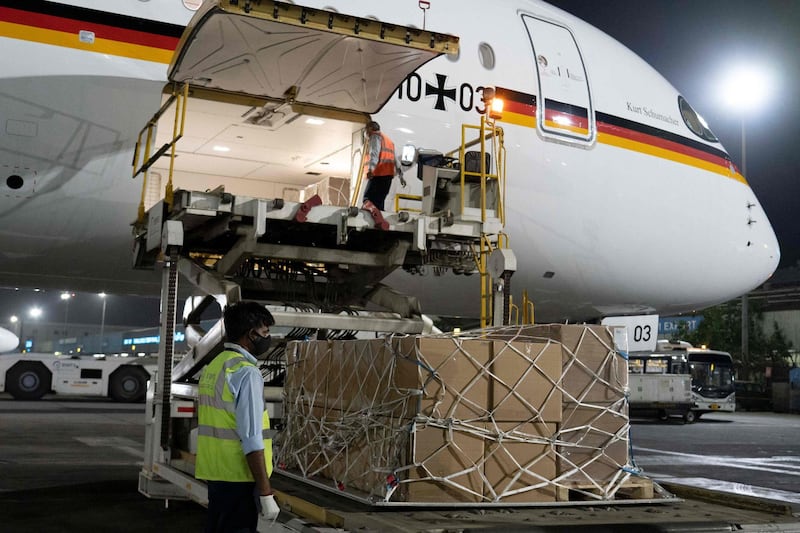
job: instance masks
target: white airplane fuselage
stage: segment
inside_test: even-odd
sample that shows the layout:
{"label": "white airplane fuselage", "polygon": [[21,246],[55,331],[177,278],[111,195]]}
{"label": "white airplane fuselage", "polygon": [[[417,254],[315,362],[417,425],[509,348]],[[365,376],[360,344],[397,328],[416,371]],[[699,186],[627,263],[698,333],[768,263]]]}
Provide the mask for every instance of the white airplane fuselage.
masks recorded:
{"label": "white airplane fuselage", "polygon": [[[502,121],[508,153],[507,231],[519,265],[511,287],[528,290],[536,306],[537,320],[578,320],[608,315],[650,313],[670,314],[699,309],[739,296],[764,282],[777,267],[780,255],[777,239],[759,202],[722,147],[693,132],[682,115],[679,92],[635,54],[602,32],[550,5],[534,0],[506,0],[490,3],[436,0],[426,15],[427,29],[460,35],[459,58],[439,57],[417,70],[374,117],[399,148],[407,143],[420,148],[453,149],[458,143],[460,124],[477,122],[481,86],[495,85],[510,96]],[[130,176],[132,153],[137,133],[160,104],[169,58],[182,28],[192,16],[179,0],[126,3],[127,13],[105,13],[121,7],[97,0],[37,3],[37,12],[0,7],[0,44],[4,51],[0,95],[4,125],[0,136],[0,282],[4,285],[131,293],[158,293],[160,277],[131,269],[131,227],[142,185]],[[478,277],[395,274],[387,282],[420,297],[426,313],[478,315]],[[421,27],[422,17],[415,1],[305,0],[301,4]],[[418,193],[421,185],[408,173],[412,191]],[[118,28],[105,39],[100,36],[109,25]],[[143,30],[160,38],[143,39]]]}

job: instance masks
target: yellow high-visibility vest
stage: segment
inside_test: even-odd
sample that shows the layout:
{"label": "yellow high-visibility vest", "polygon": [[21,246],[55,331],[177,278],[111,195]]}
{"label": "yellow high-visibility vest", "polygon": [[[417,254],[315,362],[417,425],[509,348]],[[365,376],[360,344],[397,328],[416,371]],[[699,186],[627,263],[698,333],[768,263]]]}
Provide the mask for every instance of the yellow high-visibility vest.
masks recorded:
{"label": "yellow high-visibility vest", "polygon": [[[199,385],[199,420],[195,477],[199,479],[236,482],[241,481],[254,481],[246,460],[236,428],[234,397],[228,386],[226,375],[246,366],[255,366],[238,352],[227,350],[219,354],[203,371]],[[272,445],[269,417],[266,409],[263,414],[264,452],[267,475],[272,474]]]}

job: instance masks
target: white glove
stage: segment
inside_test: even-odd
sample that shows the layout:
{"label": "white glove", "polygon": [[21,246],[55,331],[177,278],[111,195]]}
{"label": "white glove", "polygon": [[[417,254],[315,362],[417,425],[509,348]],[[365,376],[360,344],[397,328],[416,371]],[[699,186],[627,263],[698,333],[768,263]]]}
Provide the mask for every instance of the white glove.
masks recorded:
{"label": "white glove", "polygon": [[270,495],[266,496],[260,496],[260,501],[261,507],[260,516],[264,519],[272,521],[276,520],[280,512],[280,508],[275,500],[274,495]]}

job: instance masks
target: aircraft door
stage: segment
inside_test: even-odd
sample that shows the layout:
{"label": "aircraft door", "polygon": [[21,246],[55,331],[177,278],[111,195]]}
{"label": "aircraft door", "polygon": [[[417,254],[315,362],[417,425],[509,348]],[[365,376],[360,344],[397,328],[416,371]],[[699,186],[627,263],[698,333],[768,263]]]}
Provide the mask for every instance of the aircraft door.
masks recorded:
{"label": "aircraft door", "polygon": [[523,20],[526,26],[532,45],[539,83],[539,100],[537,104],[537,126],[545,136],[556,136],[564,140],[569,139],[592,144],[596,135],[595,120],[585,67],[575,39],[569,29],[564,26],[523,14]]}

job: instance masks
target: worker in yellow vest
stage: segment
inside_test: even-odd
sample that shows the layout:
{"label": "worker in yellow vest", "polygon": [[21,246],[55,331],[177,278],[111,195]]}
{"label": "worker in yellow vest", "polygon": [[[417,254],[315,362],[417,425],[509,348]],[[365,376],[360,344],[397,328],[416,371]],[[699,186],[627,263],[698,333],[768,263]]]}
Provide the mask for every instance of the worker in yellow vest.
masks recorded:
{"label": "worker in yellow vest", "polygon": [[367,171],[367,184],[363,196],[364,203],[371,202],[380,210],[384,210],[385,199],[389,192],[393,177],[398,174],[402,186],[406,187],[406,183],[402,175],[402,169],[396,157],[394,144],[390,138],[380,131],[380,125],[374,121],[370,121],[365,128],[368,138],[367,149],[365,153],[365,167]]}
{"label": "worker in yellow vest", "polygon": [[259,516],[267,520],[275,520],[279,513],[269,479],[272,471],[272,445],[268,415],[264,407],[263,394],[264,383],[255,358],[266,352],[270,344],[270,327],[275,321],[267,309],[255,302],[244,302],[225,307],[223,317],[227,341],[224,350],[203,369],[199,385],[199,419],[195,476],[208,482],[208,508],[207,533],[238,532],[256,532]]}

